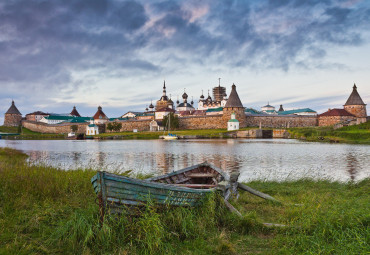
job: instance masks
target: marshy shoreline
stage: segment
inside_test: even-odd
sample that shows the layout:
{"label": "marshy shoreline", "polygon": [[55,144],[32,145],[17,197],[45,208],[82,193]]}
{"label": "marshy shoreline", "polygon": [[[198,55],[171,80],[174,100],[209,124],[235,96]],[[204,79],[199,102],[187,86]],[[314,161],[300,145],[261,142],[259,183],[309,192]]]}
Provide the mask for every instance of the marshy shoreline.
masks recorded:
{"label": "marshy shoreline", "polygon": [[[209,197],[200,208],[156,208],[150,205],[143,209],[141,215],[135,218],[121,217],[107,218],[102,226],[99,225],[99,213],[90,179],[97,172],[91,169],[83,169],[67,171],[43,165],[29,165],[26,161],[27,155],[9,148],[0,148],[0,178],[2,182],[0,189],[0,228],[4,230],[0,236],[0,253],[13,254],[28,254],[32,253],[51,254],[99,254],[103,253],[124,254],[271,254],[303,253],[320,254],[367,254],[370,250],[368,245],[369,229],[370,178],[356,183],[341,183],[324,180],[316,181],[305,179],[294,181],[274,182],[254,181],[247,184],[284,202],[278,205],[242,192],[239,200],[231,202],[243,215],[242,219],[230,213],[215,197]],[[263,226],[263,222],[281,223],[288,226],[283,228],[270,228]]]}

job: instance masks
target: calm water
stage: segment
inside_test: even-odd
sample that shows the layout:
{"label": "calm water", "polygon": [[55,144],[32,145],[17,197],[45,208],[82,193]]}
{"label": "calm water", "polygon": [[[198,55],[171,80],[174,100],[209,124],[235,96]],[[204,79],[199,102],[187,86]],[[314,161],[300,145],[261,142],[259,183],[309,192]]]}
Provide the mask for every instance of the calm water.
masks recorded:
{"label": "calm water", "polygon": [[227,171],[237,170],[241,172],[240,180],[247,181],[258,179],[269,180],[277,180],[298,179],[304,177],[345,181],[353,180],[358,181],[370,176],[370,146],[364,145],[328,144],[303,142],[295,140],[273,139],[227,139],[223,140],[182,140],[174,141],[152,140],[113,140],[105,141],[83,140],[0,140],[0,147],[9,147],[21,150],[30,155],[30,163],[44,163],[66,169],[75,169],[79,167],[88,167],[110,171],[120,170],[118,171],[133,170],[138,173],[147,173],[160,174],[179,169],[205,161],[208,161]]}

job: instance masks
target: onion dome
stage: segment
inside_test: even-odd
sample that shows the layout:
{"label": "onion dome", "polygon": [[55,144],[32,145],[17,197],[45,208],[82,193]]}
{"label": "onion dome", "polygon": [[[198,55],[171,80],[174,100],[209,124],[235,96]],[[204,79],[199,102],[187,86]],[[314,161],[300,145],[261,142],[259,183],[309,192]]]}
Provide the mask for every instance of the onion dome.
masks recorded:
{"label": "onion dome", "polygon": [[150,109],[154,108],[154,106],[151,101],[151,104],[149,106]]}
{"label": "onion dome", "polygon": [[172,104],[173,106],[173,102],[171,98],[170,98],[168,102],[168,104]]}
{"label": "onion dome", "polygon": [[202,95],[201,93],[200,99],[203,100],[204,99],[203,90],[202,91]]}
{"label": "onion dome", "polygon": [[279,110],[277,111],[282,112],[284,111],[283,106],[281,103]]}
{"label": "onion dome", "polygon": [[188,97],[187,93],[185,91],[184,94],[183,93],[182,97],[185,101]]}
{"label": "onion dome", "polygon": [[145,108],[146,111],[150,110],[147,108],[149,107]]}

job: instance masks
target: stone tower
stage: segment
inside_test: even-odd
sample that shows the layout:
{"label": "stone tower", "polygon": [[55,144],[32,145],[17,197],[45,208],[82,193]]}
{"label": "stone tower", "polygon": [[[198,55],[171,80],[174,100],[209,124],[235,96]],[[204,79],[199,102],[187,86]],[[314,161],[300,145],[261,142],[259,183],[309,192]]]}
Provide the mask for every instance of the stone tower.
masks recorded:
{"label": "stone tower", "polygon": [[367,113],[366,110],[366,106],[360,96],[357,90],[357,86],[354,84],[352,93],[351,94],[346,102],[344,106],[344,109],[348,112],[356,116],[358,120],[357,122],[360,123],[366,122]]}
{"label": "stone tower", "polygon": [[227,125],[227,121],[231,118],[231,114],[235,112],[235,118],[239,120],[240,126],[240,128],[246,127],[247,123],[246,122],[246,116],[244,110],[245,109],[241,102],[241,101],[236,90],[236,85],[234,84],[233,83],[232,88],[229,97],[223,109],[223,117],[225,121],[225,126]]}
{"label": "stone tower", "polygon": [[10,107],[6,113],[5,114],[4,122],[4,126],[19,126],[21,123],[22,118],[22,114],[19,111],[15,105],[14,101],[12,101],[12,103]]}

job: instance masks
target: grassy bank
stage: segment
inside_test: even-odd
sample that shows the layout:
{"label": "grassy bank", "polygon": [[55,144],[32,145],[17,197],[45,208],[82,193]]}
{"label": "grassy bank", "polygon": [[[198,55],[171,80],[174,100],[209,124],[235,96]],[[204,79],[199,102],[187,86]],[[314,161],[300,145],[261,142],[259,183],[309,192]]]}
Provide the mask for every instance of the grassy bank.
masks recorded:
{"label": "grassy bank", "polygon": [[9,136],[5,139],[17,139],[28,140],[26,139],[35,140],[39,140],[48,139],[46,140],[53,139],[64,139],[65,136],[62,134],[45,134],[37,132],[35,132],[23,127],[21,129],[18,127],[10,127],[0,126],[0,133],[12,133],[21,134],[19,135],[13,136]]}
{"label": "grassy bank", "polygon": [[[103,226],[99,226],[98,208],[90,181],[95,172],[89,169],[70,171],[64,171],[45,166],[30,166],[25,161],[26,155],[11,149],[0,149],[0,235],[0,254],[163,254],[342,254],[365,254],[369,252],[370,217],[368,209],[370,202],[370,179],[357,183],[342,184],[337,182],[303,180],[294,182],[253,182],[248,185],[271,195],[284,202],[285,205],[277,205],[242,192],[239,201],[232,203],[243,213],[243,218],[230,214],[215,197],[209,197],[200,208],[168,208],[164,212],[148,205],[139,217],[131,219],[125,217],[117,218],[107,218]],[[286,224],[285,228],[265,228],[261,222],[270,222]]]}
{"label": "grassy bank", "polygon": [[333,127],[317,127],[295,128],[290,128],[289,131],[293,138],[304,139],[308,141],[332,142],[345,143],[370,144],[370,121],[357,125],[344,127],[334,130]]}

